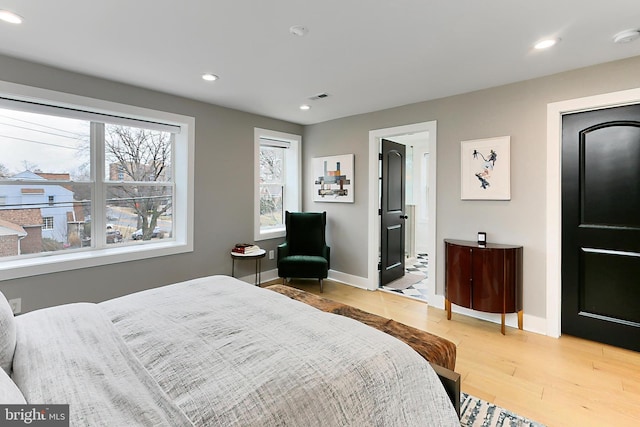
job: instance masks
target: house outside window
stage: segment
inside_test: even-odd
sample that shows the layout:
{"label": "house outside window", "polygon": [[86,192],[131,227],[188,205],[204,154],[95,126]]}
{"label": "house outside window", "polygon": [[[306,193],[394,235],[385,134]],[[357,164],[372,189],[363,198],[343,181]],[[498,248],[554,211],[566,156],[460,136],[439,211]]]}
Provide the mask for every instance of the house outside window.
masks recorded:
{"label": "house outside window", "polygon": [[300,148],[301,136],[255,128],[255,166],[256,170],[255,195],[255,211],[254,240],[261,240],[285,236],[284,211],[300,211]]}
{"label": "house outside window", "polygon": [[54,226],[54,218],[52,217],[43,217],[43,225],[42,229],[45,230],[53,230]]}
{"label": "house outside window", "polygon": [[[4,153],[0,160],[0,191],[4,203],[0,203],[0,219],[22,234],[21,241],[29,243],[29,250],[0,253],[0,269],[10,278],[165,255],[193,250],[193,137],[194,120],[189,117],[109,103],[110,108],[121,107],[127,114],[116,110],[106,113],[102,101],[73,96],[79,103],[76,108],[69,108],[69,95],[63,95],[65,108],[56,106],[56,92],[41,91],[54,98],[34,102],[32,94],[38,90],[0,81],[0,114],[4,117],[0,127],[0,152]],[[18,93],[23,90],[29,93],[29,102],[23,101]],[[52,253],[59,257],[59,262],[50,262]],[[3,95],[2,87],[10,87],[9,95]],[[38,261],[45,253],[48,257],[46,262]],[[47,265],[42,268],[31,268],[39,265]]]}

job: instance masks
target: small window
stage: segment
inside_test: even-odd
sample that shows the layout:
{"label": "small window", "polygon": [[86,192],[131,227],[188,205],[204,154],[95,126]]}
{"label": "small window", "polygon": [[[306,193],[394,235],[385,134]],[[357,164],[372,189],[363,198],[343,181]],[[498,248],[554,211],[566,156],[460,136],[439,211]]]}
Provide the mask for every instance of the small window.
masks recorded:
{"label": "small window", "polygon": [[55,197],[53,196],[48,196],[48,204],[49,206],[53,206],[54,205],[54,201]]}
{"label": "small window", "polygon": [[43,229],[46,230],[53,230],[54,228],[54,218],[52,217],[43,217]]}
{"label": "small window", "polygon": [[255,241],[285,236],[284,211],[300,211],[300,166],[299,145],[301,140],[301,136],[259,129],[255,129],[255,157],[257,179],[255,185],[256,199],[255,216]]}

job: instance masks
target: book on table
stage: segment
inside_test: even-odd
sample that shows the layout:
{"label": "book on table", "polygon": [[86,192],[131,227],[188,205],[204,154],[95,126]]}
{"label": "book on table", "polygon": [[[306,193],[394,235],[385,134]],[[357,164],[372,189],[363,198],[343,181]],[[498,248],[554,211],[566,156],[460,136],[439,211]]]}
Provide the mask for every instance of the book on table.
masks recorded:
{"label": "book on table", "polygon": [[260,247],[254,244],[243,243],[239,243],[235,245],[235,247],[231,250],[235,253],[244,254],[248,254],[255,253],[259,251],[260,251]]}

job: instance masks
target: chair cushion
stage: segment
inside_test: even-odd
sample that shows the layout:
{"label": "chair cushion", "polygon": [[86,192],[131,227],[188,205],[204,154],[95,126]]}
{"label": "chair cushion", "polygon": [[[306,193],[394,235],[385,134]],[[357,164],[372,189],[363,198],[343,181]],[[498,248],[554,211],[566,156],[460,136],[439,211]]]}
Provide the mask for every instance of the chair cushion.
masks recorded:
{"label": "chair cushion", "polygon": [[289,213],[287,220],[287,240],[292,254],[311,255],[321,255],[323,249],[326,244],[324,233],[326,217],[324,213],[307,212],[305,213]]}
{"label": "chair cushion", "polygon": [[326,259],[320,256],[304,255],[292,255],[282,258],[278,263],[278,273],[279,277],[315,278],[326,278],[328,275],[328,263]]}

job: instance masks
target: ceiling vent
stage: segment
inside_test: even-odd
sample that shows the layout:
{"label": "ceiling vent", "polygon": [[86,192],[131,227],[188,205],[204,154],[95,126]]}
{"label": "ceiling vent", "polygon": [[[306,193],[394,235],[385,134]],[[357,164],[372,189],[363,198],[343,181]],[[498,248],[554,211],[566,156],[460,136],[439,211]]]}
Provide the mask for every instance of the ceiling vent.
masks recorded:
{"label": "ceiling vent", "polygon": [[328,97],[329,95],[326,93],[321,93],[314,95],[308,98],[314,101],[324,99]]}

